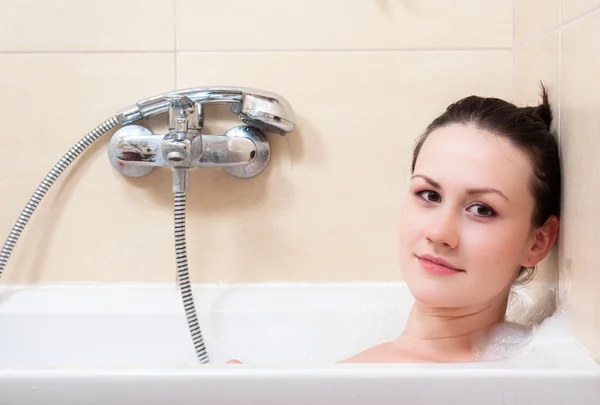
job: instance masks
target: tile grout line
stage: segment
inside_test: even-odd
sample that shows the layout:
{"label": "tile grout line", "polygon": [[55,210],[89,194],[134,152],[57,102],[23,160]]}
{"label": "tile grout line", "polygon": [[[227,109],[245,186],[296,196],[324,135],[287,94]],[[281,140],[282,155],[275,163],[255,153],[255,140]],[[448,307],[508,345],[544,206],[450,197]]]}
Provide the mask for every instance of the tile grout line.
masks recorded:
{"label": "tile grout line", "polygon": [[132,50],[101,50],[97,51],[83,50],[43,50],[21,51],[14,51],[0,50],[0,55],[40,55],[44,54],[53,55],[92,54],[166,54],[173,53],[196,54],[202,53],[206,54],[229,53],[302,53],[373,53],[414,52],[478,52],[487,51],[491,52],[500,51],[513,51],[512,45],[504,47],[474,47],[436,48],[391,48],[387,49],[383,48],[363,49],[290,49],[226,49],[204,50],[158,50],[154,51]]}
{"label": "tile grout line", "polygon": [[[559,23],[548,30],[542,33],[537,35],[521,44],[516,46],[516,50],[521,49],[558,31],[562,29],[572,25],[587,17],[600,11],[600,5],[592,9],[585,12],[577,16],[572,18],[564,23],[560,21],[562,18],[562,12],[563,11],[559,10]],[[560,1],[559,4],[563,4]]]}
{"label": "tile grout line", "polygon": [[98,51],[82,50],[43,50],[21,51],[14,51],[0,50],[0,55],[59,55],[96,54],[100,55],[103,54],[169,54],[173,52],[172,50],[151,50],[147,51],[141,50],[102,50]]}
{"label": "tile grout line", "polygon": [[[562,66],[561,68],[562,60],[562,29],[563,25],[562,24],[558,33],[558,115],[557,124],[558,134],[559,152],[561,148],[561,115],[562,93]],[[562,6],[563,0],[559,0],[559,22],[563,21],[562,20]]]}
{"label": "tile grout line", "polygon": [[484,47],[445,47],[423,48],[360,48],[353,49],[351,48],[343,48],[321,49],[317,48],[281,49],[274,48],[270,49],[219,49],[197,50],[184,49],[177,51],[180,53],[194,54],[195,53],[280,53],[364,53],[370,52],[374,53],[395,52],[446,52],[501,51],[511,51],[513,47],[512,46]]}
{"label": "tile grout line", "polygon": [[[595,13],[600,11],[600,4],[588,10],[584,11],[578,15],[564,22],[565,23],[561,22],[562,27],[566,27],[575,23],[582,19],[583,19]],[[559,12],[559,16],[562,20],[562,6],[561,6],[561,10]],[[562,1],[560,1],[560,4],[562,5]]]}
{"label": "tile grout line", "polygon": [[560,30],[561,26],[560,21],[559,24],[549,29],[549,30],[537,35],[521,44],[517,45],[515,45],[515,51],[517,51],[526,47]]}
{"label": "tile grout line", "polygon": [[178,80],[178,68],[177,61],[178,63],[177,48],[177,0],[173,0],[173,57],[174,77],[173,81],[174,89],[175,91],[178,87],[177,78]]}
{"label": "tile grout line", "polygon": [[516,38],[516,0],[513,0],[512,5],[512,81],[511,94],[511,98],[514,103],[516,96]]}

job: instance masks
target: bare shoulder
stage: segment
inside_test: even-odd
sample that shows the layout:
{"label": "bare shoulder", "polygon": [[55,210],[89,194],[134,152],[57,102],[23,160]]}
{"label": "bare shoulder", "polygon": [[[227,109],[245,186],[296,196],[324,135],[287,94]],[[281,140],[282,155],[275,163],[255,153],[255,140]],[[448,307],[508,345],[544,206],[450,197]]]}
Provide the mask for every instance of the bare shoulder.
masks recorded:
{"label": "bare shoulder", "polygon": [[354,356],[337,363],[413,363],[432,362],[431,357],[419,350],[408,342],[400,339],[393,342],[388,342],[377,345],[363,351]]}
{"label": "bare shoulder", "polygon": [[365,350],[351,357],[337,363],[378,363],[394,361],[393,358],[398,357],[394,355],[396,351],[394,348],[392,343],[387,342],[372,347]]}

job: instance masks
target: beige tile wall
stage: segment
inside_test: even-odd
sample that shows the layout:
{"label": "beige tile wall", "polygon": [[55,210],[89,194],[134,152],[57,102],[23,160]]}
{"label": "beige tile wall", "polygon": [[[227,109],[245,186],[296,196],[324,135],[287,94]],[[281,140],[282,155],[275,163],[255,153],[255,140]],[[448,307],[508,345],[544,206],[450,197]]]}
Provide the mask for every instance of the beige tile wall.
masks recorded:
{"label": "beige tile wall", "polygon": [[[600,94],[598,76],[600,69],[600,0],[562,0],[559,5],[549,1],[541,15],[534,3],[541,5],[540,1],[517,0],[515,32],[525,33],[515,43],[515,99],[524,103],[535,101],[537,89],[533,80],[544,80],[548,85],[556,117],[555,124],[560,140],[563,169],[563,208],[561,233],[559,238],[558,259],[551,258],[544,269],[550,274],[559,268],[559,302],[571,311],[578,334],[584,343],[592,352],[600,361],[600,323],[600,272],[596,253],[600,238],[597,228],[600,224],[596,212],[600,202],[600,195],[597,184],[600,178],[600,168],[597,157],[600,152]],[[540,24],[539,18],[549,21],[548,15],[552,15],[553,24]]]}
{"label": "beige tile wall", "polygon": [[[292,103],[297,115],[298,129],[288,137],[270,136],[273,152],[270,167],[254,180],[238,180],[217,169],[194,171],[188,201],[188,248],[193,281],[370,280],[396,280],[400,278],[396,257],[396,217],[406,184],[413,138],[449,103],[471,93],[511,98],[513,4],[504,0],[462,0],[460,6],[432,0],[413,2],[379,0],[282,2],[273,0],[214,2],[156,0],[85,2],[71,0],[31,1],[0,1],[0,149],[5,154],[0,163],[0,235],[7,235],[18,214],[48,170],[82,136],[118,110],[153,94],[187,86],[230,85],[259,87],[282,94]],[[69,281],[171,281],[175,279],[170,172],[160,169],[144,179],[126,179],[112,169],[106,156],[107,134],[58,181],[35,214],[12,257],[4,277],[8,282]],[[223,108],[208,108],[207,129],[216,133],[235,123]],[[151,128],[164,131],[164,120],[158,120]]]}

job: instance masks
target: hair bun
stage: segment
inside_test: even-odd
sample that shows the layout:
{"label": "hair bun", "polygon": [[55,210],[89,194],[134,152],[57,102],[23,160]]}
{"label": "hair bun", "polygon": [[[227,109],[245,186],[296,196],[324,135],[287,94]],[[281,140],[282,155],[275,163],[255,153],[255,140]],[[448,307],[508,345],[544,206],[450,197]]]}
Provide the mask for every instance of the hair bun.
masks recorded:
{"label": "hair bun", "polygon": [[553,114],[548,99],[548,94],[545,87],[541,82],[541,91],[542,103],[533,109],[532,113],[544,121],[548,130],[550,130],[551,125],[553,117]]}

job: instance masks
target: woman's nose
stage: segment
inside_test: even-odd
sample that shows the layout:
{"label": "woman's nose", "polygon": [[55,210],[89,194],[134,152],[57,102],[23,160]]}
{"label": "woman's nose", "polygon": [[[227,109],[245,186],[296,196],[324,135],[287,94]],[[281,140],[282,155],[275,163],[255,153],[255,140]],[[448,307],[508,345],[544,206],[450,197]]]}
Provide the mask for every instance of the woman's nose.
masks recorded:
{"label": "woman's nose", "polygon": [[426,232],[425,236],[428,242],[441,246],[452,249],[457,247],[459,239],[458,225],[458,221],[452,213],[448,212],[440,211],[440,215],[436,216],[436,218],[432,218],[432,221]]}

